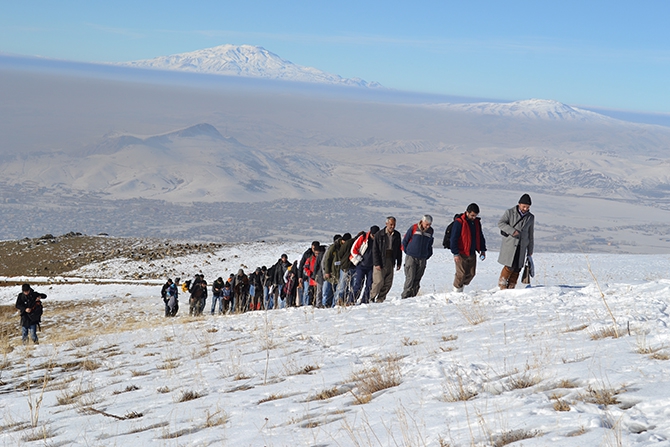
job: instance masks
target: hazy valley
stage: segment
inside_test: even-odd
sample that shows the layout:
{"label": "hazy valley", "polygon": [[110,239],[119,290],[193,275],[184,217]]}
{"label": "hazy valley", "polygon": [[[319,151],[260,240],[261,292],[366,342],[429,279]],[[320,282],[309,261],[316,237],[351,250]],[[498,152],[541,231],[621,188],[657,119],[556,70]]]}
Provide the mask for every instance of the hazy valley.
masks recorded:
{"label": "hazy valley", "polygon": [[496,222],[503,210],[515,204],[521,192],[531,193],[538,222],[538,249],[549,251],[664,252],[670,251],[670,179],[668,175],[670,138],[669,127],[629,123],[551,101],[533,100],[507,104],[493,103],[462,104],[416,103],[392,92],[340,87],[322,90],[297,83],[241,86],[223,75],[197,86],[198,75],[190,73],[191,85],[163,81],[158,71],[124,69],[148,78],[109,79],[102,76],[81,77],[73,73],[3,70],[0,111],[3,140],[0,152],[3,196],[0,238],[19,238],[78,231],[93,235],[102,232],[120,236],[149,236],[234,241],[329,238],[332,233],[363,229],[391,214],[398,215],[400,227],[407,227],[423,213],[434,214],[438,233],[443,231],[451,217],[471,202],[479,202],[490,246],[498,246]]}

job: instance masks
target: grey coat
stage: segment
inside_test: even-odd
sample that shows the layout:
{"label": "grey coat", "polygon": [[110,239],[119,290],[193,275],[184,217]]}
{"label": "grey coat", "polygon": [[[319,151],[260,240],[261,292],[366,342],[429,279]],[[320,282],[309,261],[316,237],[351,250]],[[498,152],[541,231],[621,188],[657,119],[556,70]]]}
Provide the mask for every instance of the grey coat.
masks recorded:
{"label": "grey coat", "polygon": [[[499,263],[511,268],[522,269],[527,254],[532,256],[534,248],[534,216],[530,211],[520,224],[521,218],[516,206],[507,210],[498,222],[498,226],[501,231],[507,233],[507,237],[503,236],[502,243],[498,259]],[[516,249],[520,244],[520,253],[517,266],[513,266]],[[511,236],[515,230],[521,233],[516,237]]]}

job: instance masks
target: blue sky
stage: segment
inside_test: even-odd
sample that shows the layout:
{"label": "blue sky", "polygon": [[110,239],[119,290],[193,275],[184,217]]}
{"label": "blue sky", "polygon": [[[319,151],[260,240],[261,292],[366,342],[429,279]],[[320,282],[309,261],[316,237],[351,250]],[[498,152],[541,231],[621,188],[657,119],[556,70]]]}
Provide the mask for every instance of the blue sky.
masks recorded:
{"label": "blue sky", "polygon": [[137,60],[195,50],[228,43],[259,45],[299,65],[311,66],[346,77],[358,77],[402,90],[514,100],[533,98],[551,99],[574,105],[670,114],[670,1],[563,0],[559,1],[348,1],[188,1],[71,1],[0,0],[0,53],[46,57],[87,62],[111,62]]}

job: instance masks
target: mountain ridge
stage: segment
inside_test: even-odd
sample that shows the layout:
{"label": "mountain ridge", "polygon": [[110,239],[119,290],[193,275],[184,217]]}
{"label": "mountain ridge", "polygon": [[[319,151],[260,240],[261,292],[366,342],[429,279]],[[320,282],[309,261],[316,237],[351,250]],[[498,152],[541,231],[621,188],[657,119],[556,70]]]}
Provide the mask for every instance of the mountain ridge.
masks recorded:
{"label": "mountain ridge", "polygon": [[435,108],[466,112],[472,114],[519,118],[549,121],[564,121],[598,123],[606,124],[612,122],[623,123],[623,121],[594,112],[565,104],[555,100],[539,99],[529,99],[504,103],[490,102],[456,104],[450,103],[437,104],[430,106]]}
{"label": "mountain ridge", "polygon": [[183,71],[233,76],[254,77],[303,82],[317,83],[369,88],[381,88],[381,84],[374,82],[368,82],[360,78],[346,78],[312,67],[298,65],[288,61],[260,46],[226,44],[205,49],[142,60],[132,61],[118,64],[138,68]]}

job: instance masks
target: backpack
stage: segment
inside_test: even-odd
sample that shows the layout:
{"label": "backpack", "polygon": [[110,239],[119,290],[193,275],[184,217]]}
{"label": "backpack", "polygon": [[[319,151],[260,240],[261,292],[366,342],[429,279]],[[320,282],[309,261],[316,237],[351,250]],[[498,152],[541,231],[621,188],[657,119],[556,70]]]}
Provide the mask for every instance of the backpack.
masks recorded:
{"label": "backpack", "polygon": [[41,317],[43,313],[43,306],[41,302],[42,301],[36,301],[32,308],[30,313],[27,313],[29,319],[31,323],[34,323],[39,324],[41,321]]}
{"label": "backpack", "polygon": [[451,249],[451,235],[454,223],[454,221],[461,215],[459,214],[455,214],[454,216],[454,220],[448,225],[445,231],[445,233],[443,241],[443,247],[446,249]]}

